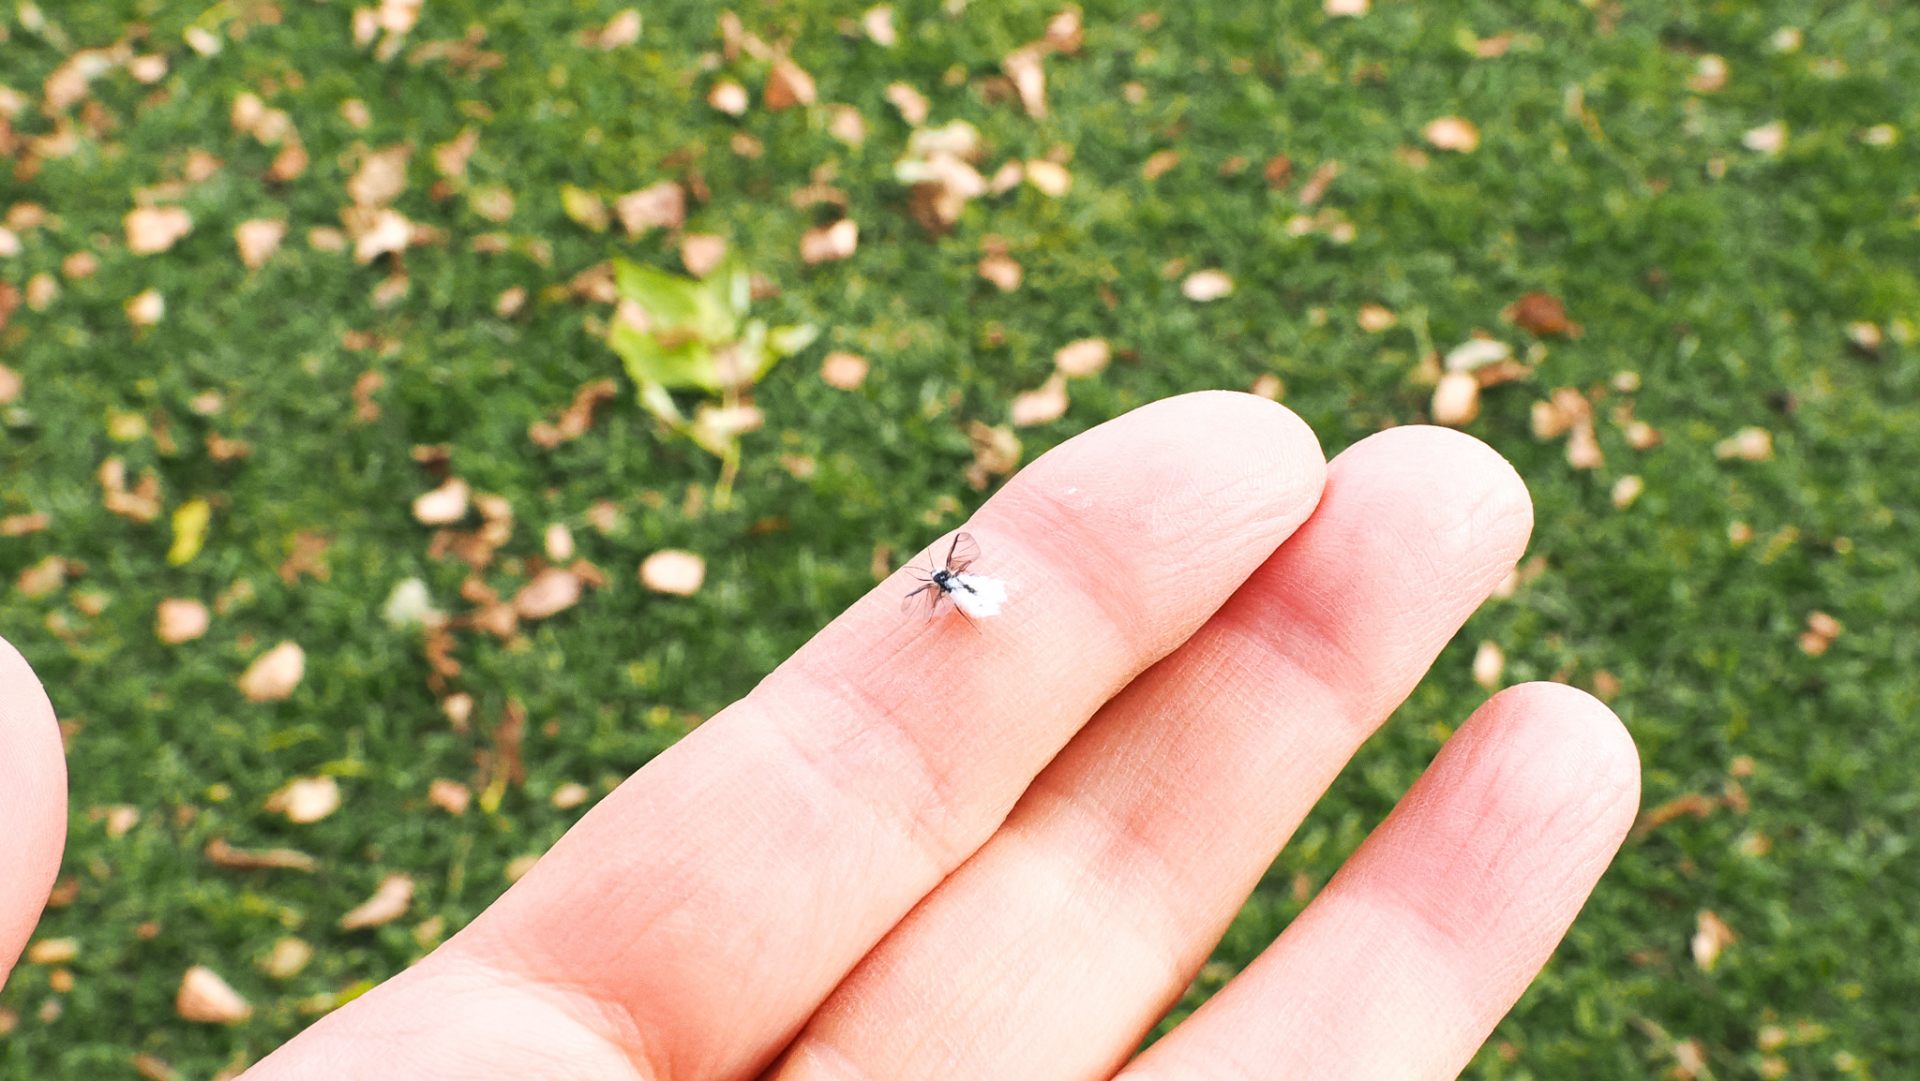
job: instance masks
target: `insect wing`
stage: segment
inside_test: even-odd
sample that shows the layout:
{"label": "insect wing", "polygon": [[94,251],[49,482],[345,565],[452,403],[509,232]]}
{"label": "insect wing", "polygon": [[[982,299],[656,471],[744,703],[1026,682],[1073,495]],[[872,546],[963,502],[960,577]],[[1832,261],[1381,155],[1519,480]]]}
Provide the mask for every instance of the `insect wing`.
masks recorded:
{"label": "insect wing", "polygon": [[970,533],[962,532],[955,536],[946,560],[946,569],[955,573],[964,573],[980,556],[980,547]]}
{"label": "insect wing", "polygon": [[[910,613],[920,608],[931,608],[937,605],[941,591],[931,583],[927,583],[905,595],[902,602],[901,609],[903,613]],[[922,595],[930,592],[934,595],[922,599]]]}

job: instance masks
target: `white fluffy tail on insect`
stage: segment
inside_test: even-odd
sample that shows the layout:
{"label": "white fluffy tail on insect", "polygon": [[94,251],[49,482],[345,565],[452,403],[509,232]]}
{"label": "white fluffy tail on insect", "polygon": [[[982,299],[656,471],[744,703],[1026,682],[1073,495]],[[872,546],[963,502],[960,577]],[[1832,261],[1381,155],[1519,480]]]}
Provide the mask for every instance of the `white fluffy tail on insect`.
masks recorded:
{"label": "white fluffy tail on insect", "polygon": [[1000,613],[1008,598],[1007,585],[999,579],[971,572],[971,568],[980,555],[980,547],[971,534],[963,532],[955,535],[942,564],[935,564],[931,552],[927,571],[912,566],[909,571],[923,584],[906,595],[902,608],[909,611],[924,605],[928,620],[941,612],[948,601],[969,619],[990,618]]}

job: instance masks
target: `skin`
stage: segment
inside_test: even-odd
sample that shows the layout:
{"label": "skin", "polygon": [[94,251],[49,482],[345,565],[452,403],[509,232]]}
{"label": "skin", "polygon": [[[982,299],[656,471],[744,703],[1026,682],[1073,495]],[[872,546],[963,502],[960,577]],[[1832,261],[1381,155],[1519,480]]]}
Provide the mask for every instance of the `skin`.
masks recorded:
{"label": "skin", "polygon": [[[1006,612],[978,625],[902,618],[905,571],[876,587],[751,692],[641,770],[591,812],[483,916],[422,962],[318,1023],[245,1074],[250,1081],[355,1077],[827,1081],[1015,1077],[1037,1081],[1249,1081],[1268,1078],[1445,1078],[1457,1075],[1547,959],[1626,834],[1638,804],[1639,763],[1629,736],[1604,705],[1569,687],[1538,683],[1503,690],[1466,721],[1395,811],[1271,948],[1176,1031],[1136,1057],[1141,1038],[1189,982],[1264,868],[1354,751],[1415,686],[1439,650],[1521,555],[1532,520],[1524,485],[1500,456],[1466,435],[1431,427],[1384,431],[1325,463],[1313,434],[1284,407],[1243,395],[1206,392],[1152,404],[1067,442],[1026,468],[966,523],[984,551],[980,567],[1011,584]],[[50,711],[26,667],[9,653],[0,664],[0,828],[29,842],[6,850],[0,873],[0,956],[15,957],[54,877],[63,820],[61,762]],[[946,693],[928,696],[918,674],[938,666]]]}

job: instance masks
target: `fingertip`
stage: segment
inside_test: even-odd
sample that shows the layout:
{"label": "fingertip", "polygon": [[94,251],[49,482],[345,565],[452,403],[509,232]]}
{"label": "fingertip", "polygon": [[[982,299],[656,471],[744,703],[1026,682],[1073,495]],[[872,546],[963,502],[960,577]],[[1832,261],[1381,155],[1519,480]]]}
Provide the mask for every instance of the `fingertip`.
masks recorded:
{"label": "fingertip", "polygon": [[1452,548],[1474,548],[1496,552],[1511,564],[1526,548],[1533,526],[1533,507],[1526,483],[1509,461],[1484,441],[1454,429],[1429,425],[1409,425],[1384,430],[1359,441],[1336,458],[1335,471],[1363,473],[1376,485],[1421,491],[1435,521],[1444,516],[1447,524],[1437,530],[1438,540]]}
{"label": "fingertip", "polygon": [[1558,818],[1569,808],[1583,808],[1582,818],[1591,819],[1591,836],[1609,837],[1614,848],[1623,840],[1638,813],[1641,771],[1638,749],[1626,727],[1606,704],[1583,690],[1560,683],[1538,681],[1508,687],[1490,698],[1474,715],[1468,725],[1492,736],[1501,745],[1502,757],[1524,771],[1528,781],[1520,790],[1537,805],[1532,813],[1551,821]]}

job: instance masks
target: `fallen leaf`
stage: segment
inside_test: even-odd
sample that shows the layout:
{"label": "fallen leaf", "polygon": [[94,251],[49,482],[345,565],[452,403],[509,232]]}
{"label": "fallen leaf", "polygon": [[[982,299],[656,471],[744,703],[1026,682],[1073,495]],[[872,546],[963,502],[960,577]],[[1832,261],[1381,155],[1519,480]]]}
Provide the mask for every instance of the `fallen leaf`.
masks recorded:
{"label": "fallen leaf", "polygon": [[51,516],[43,512],[27,512],[0,517],[0,537],[19,537],[44,531],[51,525]]}
{"label": "fallen leaf", "polygon": [[1696,59],[1694,72],[1687,78],[1688,87],[1698,93],[1715,93],[1724,88],[1727,83],[1729,75],[1729,66],[1724,58],[1715,54],[1706,54]]}
{"label": "fallen leaf", "polygon": [[339,922],[341,929],[350,931],[382,926],[400,918],[409,909],[414,891],[414,883],[410,875],[395,873],[385,877],[370,897],[344,915]]}
{"label": "fallen leaf", "polygon": [[252,1015],[251,1007],[244,998],[213,970],[201,965],[194,965],[185,972],[175,999],[176,1013],[185,1020],[197,1023],[231,1025],[245,1021]]}
{"label": "fallen leaf", "polygon": [[151,255],[167,251],[192,231],[192,220],[187,211],[178,207],[139,207],[129,212],[123,220],[129,250],[135,255]]}
{"label": "fallen leaf", "polygon": [[453,780],[436,778],[429,785],[428,800],[436,807],[454,816],[464,815],[470,804],[472,793],[467,785]]}
{"label": "fallen leaf", "polygon": [[1561,336],[1578,337],[1583,330],[1580,325],[1569,320],[1564,304],[1558,297],[1543,292],[1529,292],[1518,298],[1502,312],[1503,317],[1512,321],[1528,332],[1541,337]]}
{"label": "fallen leaf", "polygon": [[1592,418],[1588,416],[1577,420],[1570,431],[1567,449],[1567,460],[1573,468],[1583,470],[1596,470],[1604,464],[1604,455],[1599,443]]}
{"label": "fallen leaf", "polygon": [[992,477],[1008,475],[1018,466],[1022,452],[1021,441],[1009,425],[991,426],[976,420],[969,422],[967,433],[974,459],[967,468],[965,476],[970,486],[977,490],[984,489]]}
{"label": "fallen leaf", "polygon": [[684,222],[686,209],[685,192],[676,182],[664,181],[619,197],[615,202],[615,212],[628,236],[635,238],[654,228],[679,228]]}
{"label": "fallen leaf", "polygon": [[883,47],[890,48],[897,44],[898,36],[893,22],[894,14],[892,6],[882,4],[869,9],[863,14],[861,22],[864,31],[870,40]]}
{"label": "fallen leaf", "polygon": [[278,980],[290,979],[304,969],[311,960],[314,952],[310,944],[298,938],[287,936],[277,940],[260,966],[262,971],[271,978]]}
{"label": "fallen leaf", "polygon": [[1231,295],[1235,288],[1233,280],[1226,272],[1216,269],[1205,269],[1189,275],[1182,284],[1182,293],[1188,300],[1200,303],[1211,302]]}
{"label": "fallen leaf", "polygon": [[1071,342],[1057,350],[1053,358],[1056,369],[1060,374],[1072,377],[1085,377],[1094,375],[1105,369],[1111,360],[1111,347],[1105,339],[1089,338]]}
{"label": "fallen leaf", "polygon": [[124,461],[115,456],[103,461],[96,475],[103,490],[103,504],[109,512],[140,522],[149,522],[158,517],[161,510],[159,479],[152,470],[144,471],[134,488],[129,489],[126,484],[126,469]]}
{"label": "fallen leaf", "polygon": [[809,230],[802,237],[800,250],[802,261],[810,266],[826,262],[843,260],[852,256],[857,248],[859,231],[857,223],[850,219],[843,219],[830,225]]}
{"label": "fallen leaf", "polygon": [[1458,116],[1443,116],[1428,123],[1423,130],[1423,136],[1428,143],[1439,150],[1460,153],[1471,153],[1478,149],[1481,134],[1472,122]]}
{"label": "fallen leaf", "polygon": [[730,116],[742,116],[750,106],[749,93],[743,85],[731,79],[726,79],[718,82],[712,87],[707,98],[708,104],[716,110]]}
{"label": "fallen leaf", "polygon": [[389,208],[380,210],[362,219],[355,218],[361,227],[356,231],[352,230],[354,259],[361,264],[370,264],[383,255],[403,252],[412,240],[413,228],[407,217]]}
{"label": "fallen leaf", "polygon": [[858,109],[850,105],[837,105],[830,108],[827,130],[832,137],[844,144],[853,147],[858,147],[864,144],[866,133],[865,121]]}
{"label": "fallen leaf", "polygon": [[605,232],[611,224],[611,217],[606,203],[599,195],[574,185],[565,184],[559,189],[563,211],[569,220],[593,232]]}
{"label": "fallen leaf", "polygon": [[642,13],[636,8],[628,8],[614,15],[603,27],[585,32],[582,36],[584,46],[604,51],[608,51],[632,45],[638,41],[643,29]]}
{"label": "fallen leaf", "polygon": [[264,805],[265,811],[283,815],[295,824],[309,824],[322,820],[336,811],[341,803],[341,794],[337,781],[329,776],[294,778],[269,796]]}
{"label": "fallen leaf", "polygon": [[1157,180],[1178,166],[1182,156],[1177,150],[1161,150],[1150,156],[1142,166],[1142,177],[1150,182]]}
{"label": "fallen leaf", "polygon": [[864,357],[850,352],[836,351],[828,354],[822,362],[821,377],[828,385],[840,390],[849,391],[856,389],[864,382],[869,370],[869,361]]}
{"label": "fallen leaf", "polygon": [[1719,460],[1764,461],[1773,457],[1773,445],[1771,433],[1764,428],[1750,426],[1741,429],[1715,445],[1714,454]]}
{"label": "fallen leaf", "polygon": [[654,592],[684,596],[691,595],[699,590],[704,581],[705,561],[697,554],[689,551],[668,549],[652,553],[641,563],[638,576],[643,585]]}
{"label": "fallen leaf", "polygon": [[718,268],[725,258],[728,250],[728,243],[724,237],[711,234],[691,233],[683,236],[680,245],[680,256],[687,271],[695,278],[704,278]]}
{"label": "fallen leaf", "polygon": [[1070,54],[1079,52],[1083,43],[1082,15],[1077,7],[1069,6],[1052,16],[1047,22],[1043,40],[1048,47],[1056,52]]}
{"label": "fallen leaf", "polygon": [[157,605],[155,617],[155,634],[160,641],[169,645],[176,645],[202,637],[210,627],[210,613],[204,604],[197,600],[185,598],[166,598]]}
{"label": "fallen leaf", "polygon": [[0,363],[0,405],[10,404],[18,399],[24,384],[21,376],[13,369]]}
{"label": "fallen leaf", "polygon": [[279,248],[287,231],[287,222],[270,219],[256,219],[241,223],[235,230],[236,245],[243,264],[250,269],[257,269],[264,265]]}
{"label": "fallen leaf", "polygon": [[1003,292],[1011,292],[1018,289],[1024,277],[1024,271],[1021,264],[1003,252],[996,252],[985,255],[978,265],[977,270],[980,276],[994,285]]}
{"label": "fallen leaf", "polygon": [[1692,956],[1697,966],[1704,971],[1712,971],[1724,949],[1739,939],[1729,926],[1711,910],[1702,910],[1698,913],[1696,929],[1690,943]]}
{"label": "fallen leaf", "polygon": [[182,566],[191,561],[203,547],[211,520],[211,505],[204,499],[192,499],[177,507],[171,517],[173,539],[166,556],[167,563],[174,566]]}
{"label": "fallen leaf", "polygon": [[1484,641],[1478,646],[1472,662],[1472,674],[1476,683],[1484,689],[1492,691],[1500,687],[1505,661],[1504,652],[1496,642]]}
{"label": "fallen leaf", "polygon": [[1432,398],[1431,409],[1433,419],[1436,423],[1453,427],[1461,427],[1473,421],[1479,413],[1480,384],[1470,371],[1449,371],[1442,376],[1436,385]]}
{"label": "fallen leaf", "polygon": [[575,605],[582,595],[582,583],[578,576],[563,568],[550,567],[542,571],[516,593],[513,602],[514,609],[521,618],[533,621],[548,618]]}
{"label": "fallen leaf", "polygon": [[1370,0],[1324,0],[1323,7],[1324,13],[1330,17],[1359,17],[1367,15],[1370,9]]}
{"label": "fallen leaf", "polygon": [[797,106],[814,104],[817,99],[815,84],[811,76],[789,58],[784,56],[775,58],[770,68],[762,97],[765,105],[770,111],[780,111]]}
{"label": "fallen leaf", "polygon": [[238,679],[237,684],[244,697],[254,702],[278,701],[288,698],[304,676],[304,652],[299,645],[291,641],[283,641],[254,660]]}
{"label": "fallen leaf", "polygon": [[346,190],[355,205],[363,207],[380,207],[389,204],[406,189],[406,171],[412,155],[412,146],[405,144],[398,144],[364,154],[357,170],[347,183]]}
{"label": "fallen leaf", "polygon": [[154,326],[163,319],[165,314],[165,297],[156,289],[149,288],[126,301],[125,312],[130,323],[138,327]]}
{"label": "fallen leaf", "polygon": [[1048,197],[1058,198],[1064,196],[1072,187],[1072,176],[1064,165],[1045,159],[1035,159],[1025,162],[1025,180]]}
{"label": "fallen leaf", "polygon": [[1009,53],[1002,61],[1002,70],[1013,84],[1023,108],[1030,117],[1038,119],[1047,116],[1045,75],[1041,50],[1035,46],[1028,46]]}
{"label": "fallen leaf", "polygon": [[1620,477],[1613,485],[1610,494],[1611,501],[1616,509],[1625,509],[1633,504],[1644,491],[1645,485],[1641,476],[1629,474]]}
{"label": "fallen leaf", "polygon": [[1356,324],[1366,333],[1381,333],[1397,325],[1397,316],[1390,310],[1378,304],[1368,304],[1361,307],[1356,317]]}
{"label": "fallen leaf", "polygon": [[1056,371],[1038,388],[1016,395],[1011,405],[1010,419],[1015,428],[1035,426],[1055,421],[1064,415],[1069,405],[1065,377]]}
{"label": "fallen leaf", "polygon": [[465,518],[469,508],[471,492],[466,482],[456,477],[449,478],[438,487],[415,498],[412,505],[412,512],[417,521],[426,525],[448,525]]}
{"label": "fallen leaf", "polygon": [[1747,131],[1742,138],[1742,144],[1749,150],[1768,155],[1777,155],[1783,151],[1788,139],[1788,129],[1783,121],[1774,121]]}
{"label": "fallen leaf", "polygon": [[447,615],[434,606],[429,588],[423,579],[410,577],[397,582],[389,594],[381,609],[382,619],[388,626],[402,630],[439,627],[447,622]]}
{"label": "fallen leaf", "polygon": [[590,429],[594,415],[599,406],[618,395],[618,385],[613,379],[598,379],[584,385],[576,392],[571,402],[553,422],[537,421],[529,427],[529,438],[539,447],[548,450],[582,436]]}
{"label": "fallen leaf", "polygon": [[885,87],[884,94],[887,101],[893,105],[907,124],[917,128],[926,121],[930,113],[930,105],[927,98],[919,91],[910,85],[902,82],[894,82]]}
{"label": "fallen leaf", "polygon": [[318,863],[312,855],[290,848],[246,849],[236,848],[222,838],[212,838],[205,847],[204,855],[211,863],[222,868],[246,870],[271,869],[311,872],[317,869]]}
{"label": "fallen leaf", "polygon": [[1451,373],[1471,373],[1483,367],[1510,359],[1513,355],[1512,347],[1504,342],[1483,338],[1471,338],[1448,352],[1443,361],[1444,368]]}
{"label": "fallen leaf", "polygon": [[1642,812],[1632,830],[1632,836],[1642,837],[1678,818],[1687,816],[1706,818],[1721,806],[1718,801],[1699,793],[1689,793]]}

